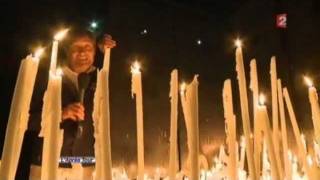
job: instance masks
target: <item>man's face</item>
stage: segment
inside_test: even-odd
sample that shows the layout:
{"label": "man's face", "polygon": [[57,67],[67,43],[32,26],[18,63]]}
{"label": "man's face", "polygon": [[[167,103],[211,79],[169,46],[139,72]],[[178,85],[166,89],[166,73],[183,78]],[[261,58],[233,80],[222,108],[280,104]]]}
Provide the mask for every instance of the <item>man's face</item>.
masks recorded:
{"label": "man's face", "polygon": [[69,57],[68,62],[69,66],[74,72],[79,73],[86,72],[92,65],[94,61],[95,49],[95,47],[92,41],[92,40],[87,37],[81,37],[77,39],[71,44],[69,51]]}

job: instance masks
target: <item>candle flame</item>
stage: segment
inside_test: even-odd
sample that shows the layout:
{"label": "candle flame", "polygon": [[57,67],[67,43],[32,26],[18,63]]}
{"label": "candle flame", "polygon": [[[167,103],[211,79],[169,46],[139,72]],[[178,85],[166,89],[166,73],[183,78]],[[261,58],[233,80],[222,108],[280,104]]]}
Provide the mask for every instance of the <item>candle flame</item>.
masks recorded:
{"label": "candle flame", "polygon": [[44,52],[44,48],[40,48],[42,47],[39,48],[35,51],[34,56],[36,58],[40,58],[41,56]]}
{"label": "candle flame", "polygon": [[238,37],[234,42],[235,46],[239,48],[242,46],[242,42]]}
{"label": "candle flame", "polygon": [[312,87],[313,86],[313,82],[309,77],[305,76],[304,75],[304,80],[307,85],[307,86]]}
{"label": "candle flame", "polygon": [[61,68],[57,68],[56,71],[56,76],[62,76],[63,74],[63,72]]}
{"label": "candle flame", "polygon": [[259,99],[259,103],[260,105],[264,105],[266,100],[265,96],[262,94],[260,94]]}
{"label": "candle flame", "polygon": [[56,35],[55,33],[54,39],[58,41],[62,40],[65,36],[69,30],[70,29],[66,29],[59,31]]}
{"label": "candle flame", "polygon": [[131,73],[136,74],[140,74],[141,73],[140,69],[141,67],[138,61],[135,61],[131,67]]}

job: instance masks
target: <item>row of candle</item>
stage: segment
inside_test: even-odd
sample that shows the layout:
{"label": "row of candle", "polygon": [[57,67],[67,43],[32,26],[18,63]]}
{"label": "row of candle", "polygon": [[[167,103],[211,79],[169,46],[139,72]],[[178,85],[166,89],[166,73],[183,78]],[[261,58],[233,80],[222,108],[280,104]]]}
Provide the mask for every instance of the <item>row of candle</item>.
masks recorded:
{"label": "row of candle", "polygon": [[[291,166],[287,155],[289,151],[287,140],[287,135],[284,105],[283,99],[285,100],[296,141],[300,158],[309,179],[314,179],[318,177],[314,167],[308,163],[307,151],[301,140],[301,135],[287,89],[281,87],[281,80],[277,78],[276,65],[276,59],[272,57],[270,67],[272,103],[272,130],[266,107],[263,102],[263,95],[258,99],[259,93],[256,60],[252,60],[250,64],[251,69],[250,74],[251,79],[250,86],[253,96],[254,128],[253,139],[250,122],[248,96],[241,44],[239,38],[236,42],[236,66],[241,106],[241,116],[243,127],[245,148],[248,166],[248,174],[251,179],[258,179],[261,173],[260,160],[262,149],[262,144],[265,140],[268,151],[268,157],[270,161],[271,175],[273,179],[292,179]],[[28,56],[21,63],[11,107],[1,165],[0,170],[0,177],[4,179],[14,179],[24,134],[28,120],[29,107],[33,90],[34,83],[39,62],[40,50],[33,56]],[[61,70],[56,68],[58,53],[58,44],[69,30],[64,30],[55,35],[53,43],[48,85],[44,100],[40,136],[44,137],[43,156],[41,179],[57,179],[58,163],[62,141],[63,132],[59,127],[61,120]],[[94,101],[94,114],[95,138],[96,170],[95,175],[96,179],[111,179],[112,175],[110,129],[109,84],[110,49],[106,49],[104,59],[103,67],[98,73],[97,88]],[[198,81],[196,75],[190,84],[182,84],[180,92],[180,97],[187,130],[190,167],[190,178],[195,180],[199,179],[200,170],[198,165],[199,161],[198,93]],[[230,80],[226,80],[223,89],[223,101],[227,131],[228,157],[227,165],[228,169],[227,177],[234,180],[239,178],[237,155],[236,117],[233,111],[232,89]],[[139,180],[144,179],[144,146],[143,123],[143,107],[142,76],[139,63],[135,62],[131,67],[132,79],[132,96],[136,98],[137,122],[137,146],[138,172],[137,176]],[[178,170],[177,163],[177,142],[178,88],[178,71],[174,70],[171,75],[170,89],[171,115],[169,170],[169,179],[174,179]],[[310,79],[304,78],[309,87],[309,97],[316,142],[320,142],[320,109],[317,92]],[[241,152],[240,166],[244,171],[244,153]],[[280,155],[280,137],[281,135],[283,156]],[[279,128],[279,112],[280,118],[281,134]]]}

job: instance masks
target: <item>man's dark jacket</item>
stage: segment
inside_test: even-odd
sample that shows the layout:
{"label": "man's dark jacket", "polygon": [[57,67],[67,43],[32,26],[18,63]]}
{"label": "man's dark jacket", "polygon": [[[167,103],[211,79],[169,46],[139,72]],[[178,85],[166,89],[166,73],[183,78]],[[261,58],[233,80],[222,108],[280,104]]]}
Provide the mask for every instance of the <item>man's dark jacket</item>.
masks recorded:
{"label": "man's dark jacket", "polygon": [[[48,79],[48,71],[46,67],[45,69],[39,69],[33,94],[32,101],[30,107],[30,114],[28,126],[28,129],[25,134],[16,179],[27,179],[29,172],[30,164],[41,165],[42,153],[43,138],[38,136],[41,129],[41,117],[43,101],[43,96],[46,90]],[[81,136],[77,136],[78,122],[70,120],[64,120],[59,126],[64,130],[63,134],[63,143],[61,151],[61,156],[75,156],[82,157],[87,156],[94,157],[94,138],[93,134],[94,132],[92,115],[94,94],[96,87],[96,79],[97,71],[95,70],[87,74],[90,78],[89,86],[86,90],[83,104],[85,108],[85,119],[83,122],[83,130]],[[79,93],[75,85],[68,78],[63,76],[62,81],[62,107],[66,107],[68,104],[79,102]],[[60,164],[59,167],[71,167],[71,164]],[[89,166],[94,164],[83,164],[83,166]]]}

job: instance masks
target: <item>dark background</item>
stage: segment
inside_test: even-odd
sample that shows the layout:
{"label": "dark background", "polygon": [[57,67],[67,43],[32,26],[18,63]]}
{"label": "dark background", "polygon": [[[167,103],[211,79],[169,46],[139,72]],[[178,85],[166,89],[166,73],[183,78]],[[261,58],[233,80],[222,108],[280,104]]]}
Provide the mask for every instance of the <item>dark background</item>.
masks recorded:
{"label": "dark background", "polygon": [[[249,86],[249,63],[251,58],[257,58],[260,85],[261,91],[267,94],[267,105],[270,111],[271,99],[270,92],[269,63],[272,55],[277,56],[278,74],[283,80],[284,86],[288,86],[293,99],[300,126],[306,131],[312,127],[306,86],[303,83],[302,74],[307,74],[314,78],[317,87],[319,88],[320,49],[319,45],[320,39],[320,3],[316,0],[301,1],[297,0],[225,0],[221,1],[203,0],[134,0],[110,0],[86,2],[76,1],[57,1],[49,0],[35,1],[1,1],[0,8],[1,17],[0,50],[1,63],[0,68],[1,99],[0,122],[0,148],[3,144],[10,105],[20,61],[36,47],[41,44],[48,47],[42,64],[46,63],[50,54],[50,42],[55,32],[63,27],[88,27],[92,20],[98,21],[100,30],[112,35],[117,42],[117,47],[111,51],[111,105],[112,147],[113,159],[115,163],[135,162],[136,152],[136,143],[135,102],[131,99],[130,88],[130,63],[137,58],[143,65],[144,114],[146,164],[163,165],[167,163],[168,159],[170,113],[169,98],[169,79],[171,70],[178,68],[181,81],[191,82],[193,74],[199,74],[200,135],[203,153],[211,155],[224,140],[224,125],[222,101],[222,91],[223,81],[228,78],[232,79],[235,109],[237,111],[238,133],[242,132],[239,100],[235,67],[233,39],[240,36],[244,41],[245,64],[247,72],[247,82]],[[276,28],[275,16],[280,13],[288,13],[288,26],[285,30]],[[179,117],[181,132],[181,146],[185,149],[185,130],[182,113]],[[98,55],[97,64],[101,65],[102,57]],[[148,34],[140,34],[145,28]],[[196,44],[198,39],[202,41],[201,45]],[[211,145],[207,145],[209,140]]]}

